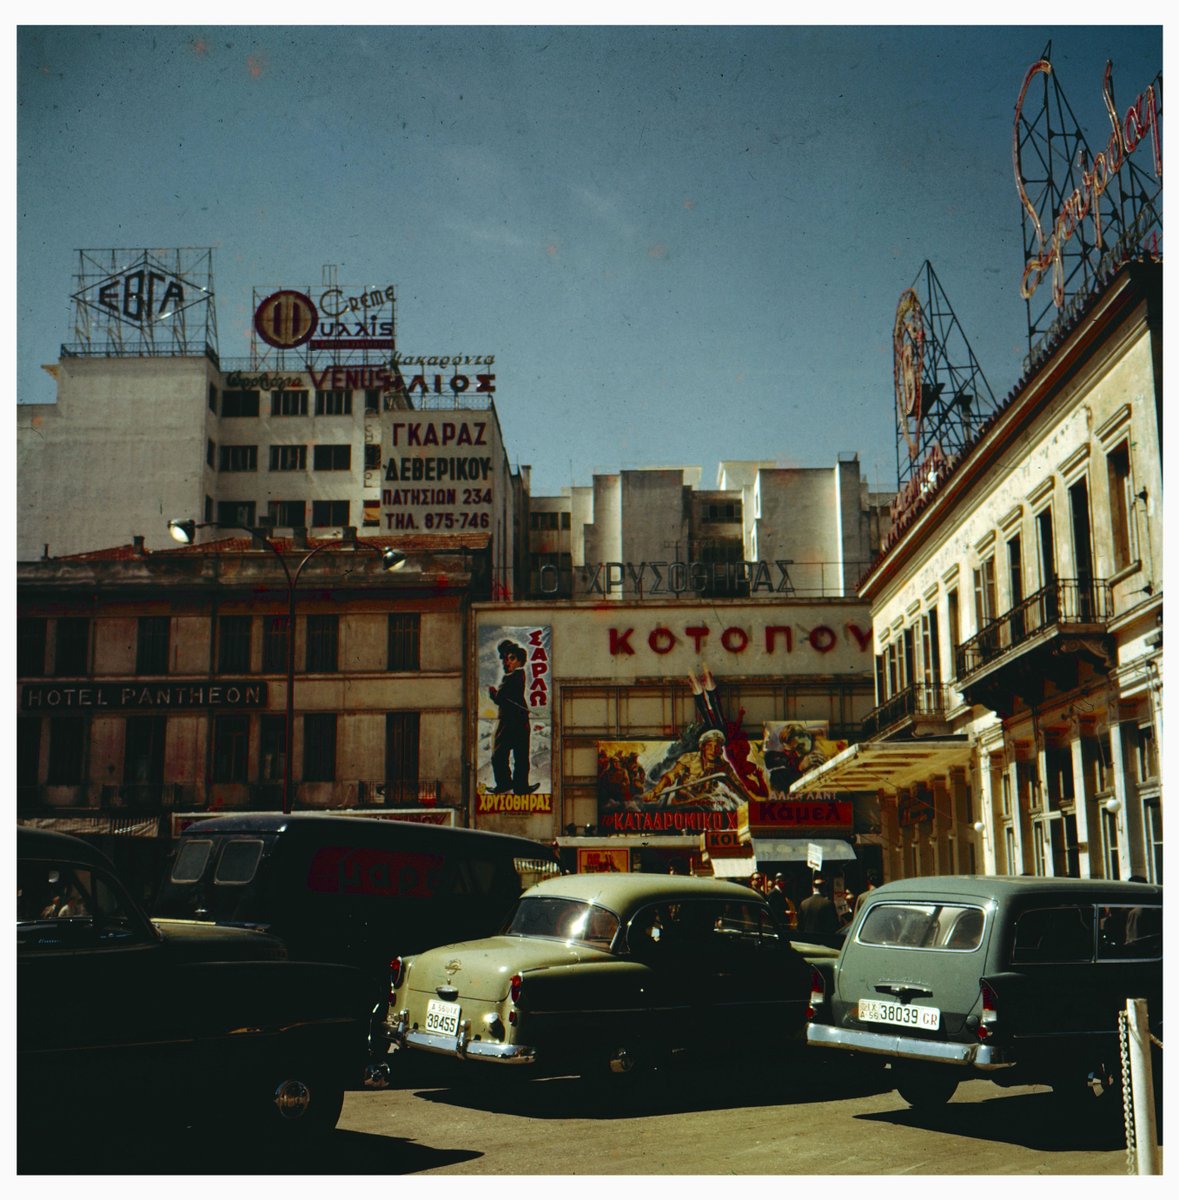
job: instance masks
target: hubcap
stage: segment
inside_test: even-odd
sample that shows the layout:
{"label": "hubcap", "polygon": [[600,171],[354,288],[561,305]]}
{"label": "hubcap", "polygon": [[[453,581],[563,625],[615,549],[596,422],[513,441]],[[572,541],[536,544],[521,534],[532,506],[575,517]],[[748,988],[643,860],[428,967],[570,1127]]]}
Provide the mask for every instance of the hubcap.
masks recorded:
{"label": "hubcap", "polygon": [[311,1103],[311,1093],[306,1084],[298,1080],[286,1080],[279,1084],[274,1093],[274,1103],[281,1117],[286,1120],[296,1120],[305,1114]]}

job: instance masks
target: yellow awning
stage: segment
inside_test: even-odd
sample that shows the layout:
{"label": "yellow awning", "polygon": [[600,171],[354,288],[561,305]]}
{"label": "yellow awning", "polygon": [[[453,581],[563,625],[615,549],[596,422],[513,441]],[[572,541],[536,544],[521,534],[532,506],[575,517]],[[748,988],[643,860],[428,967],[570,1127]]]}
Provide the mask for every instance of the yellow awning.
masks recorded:
{"label": "yellow awning", "polygon": [[970,739],[963,735],[951,738],[867,742],[854,744],[794,782],[789,789],[791,795],[819,792],[895,791],[922,783],[955,767],[969,765],[972,746]]}

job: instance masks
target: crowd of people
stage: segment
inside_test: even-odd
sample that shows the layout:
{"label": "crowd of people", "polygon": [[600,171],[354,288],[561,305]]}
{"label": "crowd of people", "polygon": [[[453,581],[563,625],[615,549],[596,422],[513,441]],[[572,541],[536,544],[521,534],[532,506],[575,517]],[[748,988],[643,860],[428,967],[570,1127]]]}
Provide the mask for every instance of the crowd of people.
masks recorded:
{"label": "crowd of people", "polygon": [[811,894],[796,905],[787,892],[787,877],[779,872],[770,879],[763,872],[753,872],[747,881],[749,886],[759,893],[766,896],[771,909],[782,924],[801,933],[833,934],[850,922],[864,896],[875,886],[870,877],[863,893],[854,897],[849,893],[844,896],[845,903],[838,906],[828,893],[824,879],[817,873],[812,879]]}

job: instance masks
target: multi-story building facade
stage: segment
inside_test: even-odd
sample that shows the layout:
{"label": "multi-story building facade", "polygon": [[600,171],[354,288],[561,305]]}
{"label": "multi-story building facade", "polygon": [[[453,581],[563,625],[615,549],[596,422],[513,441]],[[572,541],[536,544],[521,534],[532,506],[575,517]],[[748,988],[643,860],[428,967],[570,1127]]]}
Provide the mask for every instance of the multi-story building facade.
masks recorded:
{"label": "multi-story building facade", "polygon": [[861,582],[859,595],[871,605],[878,707],[866,720],[862,740],[794,786],[836,790],[881,789],[886,868],[891,876],[967,871],[1162,880],[1161,689],[1163,608],[1161,266],[1131,262],[1097,288],[962,455],[925,488],[889,534],[881,555]]}
{"label": "multi-story building facade", "polygon": [[[467,764],[467,614],[472,600],[491,596],[487,534],[461,549],[436,536],[417,535],[397,540],[406,561],[396,572],[384,573],[377,553],[389,540],[315,541],[274,537],[270,545],[244,537],[151,553],[140,538],[122,548],[18,565],[17,803],[19,819],[100,837],[108,851],[148,855],[166,844],[176,815],[238,809],[334,809],[395,812],[458,824],[469,824]],[[288,664],[292,675],[291,792],[286,796]],[[289,658],[291,588],[280,555],[295,578],[294,656]]]}
{"label": "multi-story building facade", "polygon": [[[888,508],[893,494],[870,493],[856,454],[846,454],[831,468],[784,467],[770,462],[721,461],[714,490],[702,488],[700,467],[648,468],[594,476],[592,486],[565,489],[560,497],[533,496],[530,501],[530,592],[533,597],[591,597],[620,601],[671,595],[741,598],[763,593],[771,586],[757,564],[774,564],[773,591],[792,596],[853,596],[856,582],[878,551],[888,527]],[[785,579],[776,566],[784,563]]]}

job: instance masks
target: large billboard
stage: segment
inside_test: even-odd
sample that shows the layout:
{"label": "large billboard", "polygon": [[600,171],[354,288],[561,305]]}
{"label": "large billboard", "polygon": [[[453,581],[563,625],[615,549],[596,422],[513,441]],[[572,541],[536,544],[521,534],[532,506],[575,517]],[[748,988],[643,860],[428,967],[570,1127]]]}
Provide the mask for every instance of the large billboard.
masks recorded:
{"label": "large billboard", "polygon": [[476,762],[476,811],[479,815],[552,813],[552,635],[550,626],[479,625],[477,655],[479,684]]}
{"label": "large billboard", "polygon": [[404,411],[383,414],[382,427],[384,468],[381,489],[381,528],[386,530],[460,534],[492,532],[495,466],[502,458],[497,424],[492,410]]}

